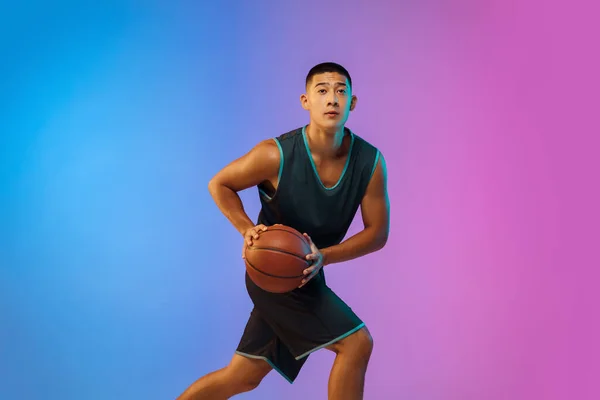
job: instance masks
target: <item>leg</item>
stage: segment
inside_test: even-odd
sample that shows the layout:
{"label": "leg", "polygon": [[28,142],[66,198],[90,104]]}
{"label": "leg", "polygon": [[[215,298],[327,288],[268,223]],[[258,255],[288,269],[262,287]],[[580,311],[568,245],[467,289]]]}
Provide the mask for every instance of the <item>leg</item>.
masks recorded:
{"label": "leg", "polygon": [[336,357],[331,372],[328,386],[329,400],[362,400],[364,391],[364,383],[367,367],[373,347],[373,340],[367,328],[363,328],[326,348],[336,353]]}
{"label": "leg", "polygon": [[329,379],[329,400],[363,400],[363,394],[366,369],[373,348],[372,339],[363,322],[344,301],[327,286],[322,275],[316,275],[307,286],[282,295],[268,293],[253,297],[256,305],[264,310],[263,317],[268,321],[276,336],[285,346],[297,361],[305,360],[310,354],[323,348],[327,348],[337,354]]}
{"label": "leg", "polygon": [[224,400],[240,393],[250,391],[257,387],[262,380],[272,369],[266,361],[257,359],[248,358],[235,354],[232,359],[229,365],[219,370],[215,371],[200,378],[184,391],[176,400]]}

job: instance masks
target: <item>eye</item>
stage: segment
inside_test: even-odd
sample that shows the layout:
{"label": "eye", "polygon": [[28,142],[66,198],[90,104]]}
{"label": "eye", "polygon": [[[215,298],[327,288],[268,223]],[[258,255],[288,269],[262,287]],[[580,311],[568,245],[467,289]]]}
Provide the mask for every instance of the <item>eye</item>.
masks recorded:
{"label": "eye", "polygon": [[339,92],[343,94],[347,93],[346,92],[346,90],[344,89],[340,89]]}
{"label": "eye", "polygon": [[326,92],[326,90],[325,89],[321,89],[317,92],[321,94],[327,93]]}

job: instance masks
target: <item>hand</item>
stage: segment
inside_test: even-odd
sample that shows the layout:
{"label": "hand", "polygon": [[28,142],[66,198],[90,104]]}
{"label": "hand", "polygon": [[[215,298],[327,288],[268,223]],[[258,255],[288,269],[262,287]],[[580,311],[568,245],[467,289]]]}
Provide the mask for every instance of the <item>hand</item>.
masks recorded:
{"label": "hand", "polygon": [[312,261],[311,266],[304,270],[303,272],[306,277],[302,281],[300,287],[302,287],[316,275],[317,275],[323,266],[323,255],[313,242],[311,238],[305,232],[304,234],[305,238],[308,240],[312,253],[307,255],[306,258],[307,260]]}
{"label": "hand", "polygon": [[252,246],[254,240],[258,239],[260,234],[261,233],[267,230],[267,226],[262,224],[258,225],[248,229],[244,234],[244,239],[242,253],[242,258],[245,259],[245,251],[248,246]]}

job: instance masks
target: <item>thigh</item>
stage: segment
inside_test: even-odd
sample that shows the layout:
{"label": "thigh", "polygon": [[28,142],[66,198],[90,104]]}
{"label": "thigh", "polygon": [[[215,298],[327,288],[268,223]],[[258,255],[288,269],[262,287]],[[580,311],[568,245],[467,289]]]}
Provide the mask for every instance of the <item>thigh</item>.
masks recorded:
{"label": "thigh", "polygon": [[[305,360],[296,360],[290,351],[273,328],[256,308],[251,314],[236,350],[236,356],[260,362],[254,365],[266,365],[275,370],[287,380],[292,383],[298,375],[303,365]],[[241,365],[239,359],[234,357],[235,366]]]}

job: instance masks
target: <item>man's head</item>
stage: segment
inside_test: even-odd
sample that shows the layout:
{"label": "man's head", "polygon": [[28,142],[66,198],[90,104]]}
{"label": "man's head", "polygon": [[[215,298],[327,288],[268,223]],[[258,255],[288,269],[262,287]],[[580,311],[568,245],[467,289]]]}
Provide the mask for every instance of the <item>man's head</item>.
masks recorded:
{"label": "man's head", "polygon": [[344,126],[349,114],[355,107],[357,99],[352,93],[352,83],[350,75],[346,69],[340,65],[332,62],[315,65],[309,72],[306,78],[306,93],[301,96],[301,103],[303,108],[309,111],[312,122],[325,129],[336,129]]}

